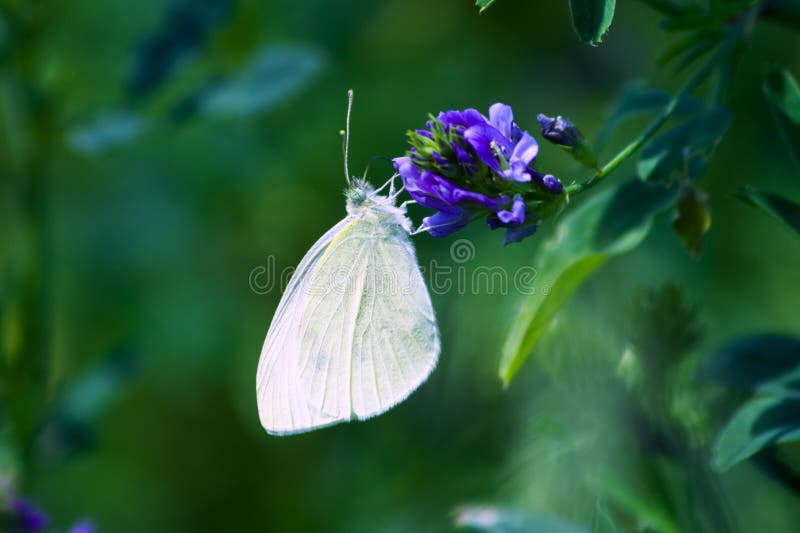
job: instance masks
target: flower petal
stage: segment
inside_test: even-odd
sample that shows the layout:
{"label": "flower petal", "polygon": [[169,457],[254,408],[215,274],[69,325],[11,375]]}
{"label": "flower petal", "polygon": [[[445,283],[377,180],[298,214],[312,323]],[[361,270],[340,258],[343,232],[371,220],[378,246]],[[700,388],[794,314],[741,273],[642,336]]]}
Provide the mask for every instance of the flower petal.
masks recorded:
{"label": "flower petal", "polygon": [[522,161],[513,161],[507,170],[502,173],[504,177],[509,180],[519,182],[526,182],[531,181],[532,177],[529,168]]}
{"label": "flower petal", "polygon": [[463,111],[463,118],[465,127],[469,127],[475,125],[488,123],[488,119],[480,112],[473,108],[469,108]]}
{"label": "flower petal", "polygon": [[526,208],[525,203],[520,194],[515,196],[515,197],[510,210],[503,210],[497,211],[497,215],[498,219],[503,225],[522,224],[525,222]]}
{"label": "flower petal", "polygon": [[[393,163],[401,177],[405,187],[410,196],[422,206],[437,210],[450,208],[450,204],[442,198],[442,190],[447,188],[446,185],[450,183],[428,171],[421,171],[413,162],[410,158],[406,157],[393,158]],[[447,197],[453,193],[446,192]]]}
{"label": "flower petal", "polygon": [[69,532],[70,533],[95,533],[96,530],[92,523],[88,521],[83,521],[73,525]]}
{"label": "flower petal", "polygon": [[44,530],[48,525],[49,520],[42,510],[28,501],[16,498],[12,498],[8,504],[9,509],[13,515],[13,519],[23,533],[33,533]]}
{"label": "flower petal", "polygon": [[467,128],[463,134],[464,138],[473,149],[481,161],[497,173],[501,173],[502,169],[500,164],[492,147],[493,142],[503,152],[504,156],[509,157],[512,147],[510,141],[505,137],[495,128],[487,124],[479,124]]}
{"label": "flower petal", "polygon": [[449,164],[449,161],[445,158],[441,156],[438,152],[432,150],[431,155],[435,163],[440,166],[444,166]]}
{"label": "flower petal", "polygon": [[423,218],[423,227],[432,237],[444,237],[462,228],[468,224],[470,218],[468,212],[461,210],[456,210],[449,212],[441,211],[429,217]]}
{"label": "flower petal", "polygon": [[481,207],[490,211],[496,211],[509,203],[509,197],[504,195],[493,197],[461,188],[455,187],[452,194],[453,204],[469,208]]}
{"label": "flower petal", "polygon": [[513,114],[511,107],[501,103],[494,103],[489,109],[489,120],[492,125],[499,130],[502,134],[510,139],[512,136]]}
{"label": "flower petal", "polygon": [[516,161],[521,161],[527,168],[538,154],[539,149],[537,141],[531,135],[526,132],[523,132],[522,136],[514,148],[510,160],[512,163]]}
{"label": "flower petal", "polygon": [[531,235],[537,231],[538,227],[538,222],[530,225],[512,228],[508,228],[504,237],[503,244],[505,246],[512,243],[518,242]]}
{"label": "flower petal", "polygon": [[457,144],[454,143],[453,146],[456,156],[458,162],[463,165],[473,165],[474,161],[472,156],[468,151]]}
{"label": "flower petal", "polygon": [[456,111],[452,110],[438,113],[437,120],[443,124],[448,131],[451,127],[456,127],[467,128],[474,125],[488,123],[488,119],[478,111],[472,108],[469,108],[463,111]]}

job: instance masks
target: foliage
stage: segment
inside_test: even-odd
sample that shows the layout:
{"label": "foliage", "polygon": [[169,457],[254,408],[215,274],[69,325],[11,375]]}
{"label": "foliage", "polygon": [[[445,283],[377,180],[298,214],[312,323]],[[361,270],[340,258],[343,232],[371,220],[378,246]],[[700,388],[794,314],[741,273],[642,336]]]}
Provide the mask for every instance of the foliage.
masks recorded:
{"label": "foliage", "polygon": [[480,7],[480,12],[483,12],[495,2],[495,0],[476,0],[476,6]]}
{"label": "foliage", "polygon": [[[145,1],[132,10],[127,3],[0,1],[0,531],[795,531],[799,513],[800,351],[796,330],[800,65],[792,45],[800,28],[800,4],[795,0],[260,2],[256,0]],[[351,162],[403,153],[402,131],[421,124],[427,111],[513,103],[516,119],[541,141],[537,154],[515,157],[528,169],[541,163],[559,202],[532,204],[521,245],[500,248],[499,236],[464,225],[455,241],[416,236],[417,254],[429,280],[444,270],[451,290],[432,291],[444,347],[438,370],[420,392],[376,419],[283,440],[264,436],[254,411],[253,372],[282,276],[340,214],[342,94],[355,86]],[[510,199],[532,191],[501,181],[512,165],[495,138],[476,144],[488,158],[509,164],[483,171],[484,187],[501,185]],[[534,287],[475,291],[470,274],[531,272],[536,267]],[[275,290],[259,292],[248,281],[264,265],[274,271]],[[374,160],[373,181],[389,178],[390,164]],[[466,239],[474,253],[467,261],[451,252]],[[512,152],[521,143],[514,129],[502,130]],[[511,200],[491,213],[514,214]],[[423,210],[409,205],[409,217],[418,222]],[[474,174],[458,175],[465,191]]]}
{"label": "foliage", "polygon": [[782,196],[776,194],[747,187],[738,190],[736,194],[739,199],[782,222],[790,229],[796,233],[800,233],[800,205]]}
{"label": "foliage", "polygon": [[600,43],[604,35],[608,30],[612,23],[616,4],[616,0],[570,0],[569,4],[572,24],[575,31],[581,41],[589,44],[596,45]]}
{"label": "foliage", "polygon": [[730,420],[720,433],[714,449],[714,466],[720,470],[726,470],[766,448],[782,443],[800,440],[800,338],[788,335],[770,334],[761,334],[735,340],[722,348],[708,361],[704,372],[706,376],[731,388],[748,392],[755,395],[734,412]]}
{"label": "foliage", "polygon": [[508,385],[560,309],[585,279],[611,257],[627,252],[643,241],[649,231],[655,215],[665,207],[674,193],[667,189],[643,185],[636,181],[631,181],[597,195],[584,205],[566,215],[556,230],[554,238],[543,244],[540,254],[541,260],[537,267],[537,278],[542,281],[539,289],[523,301],[504,345],[500,365],[500,378]]}
{"label": "foliage", "polygon": [[800,165],[800,156],[798,152],[800,144],[800,88],[792,75],[787,70],[772,66],[767,72],[764,79],[763,89],[770,105],[770,109],[781,137],[785,144],[788,151],[798,165]]}

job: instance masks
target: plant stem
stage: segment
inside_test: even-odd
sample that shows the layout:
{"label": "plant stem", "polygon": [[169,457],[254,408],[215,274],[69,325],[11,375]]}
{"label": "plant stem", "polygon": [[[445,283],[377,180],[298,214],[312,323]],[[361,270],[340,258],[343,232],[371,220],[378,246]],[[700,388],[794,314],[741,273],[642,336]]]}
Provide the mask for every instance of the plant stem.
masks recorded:
{"label": "plant stem", "polygon": [[609,174],[630,157],[649,140],[672,116],[680,104],[700,86],[728,52],[732,44],[738,40],[739,32],[735,32],[732,36],[736,38],[726,40],[713,55],[681,88],[639,135],[593,175],[581,183],[572,184],[566,188],[567,193],[571,195],[582,192],[598,184]]}
{"label": "plant stem", "polygon": [[[16,158],[19,162],[19,168],[14,169],[12,190],[20,207],[20,221],[26,228],[31,244],[26,256],[27,268],[15,295],[20,311],[20,336],[22,341],[15,356],[5,370],[8,374],[9,417],[10,433],[14,436],[20,463],[16,473],[19,486],[24,486],[32,475],[32,452],[31,439],[41,421],[48,397],[47,385],[52,353],[52,333],[53,317],[51,269],[53,265],[49,200],[51,195],[51,157],[57,145],[55,118],[50,98],[38,90],[36,79],[37,59],[44,27],[41,18],[30,17],[22,13],[4,13],[12,22],[17,40],[0,71],[6,86],[14,94],[13,104],[18,106],[24,121],[23,130],[29,134],[31,146],[36,146],[35,152],[26,148]],[[28,6],[40,7],[38,3],[31,2]]]}

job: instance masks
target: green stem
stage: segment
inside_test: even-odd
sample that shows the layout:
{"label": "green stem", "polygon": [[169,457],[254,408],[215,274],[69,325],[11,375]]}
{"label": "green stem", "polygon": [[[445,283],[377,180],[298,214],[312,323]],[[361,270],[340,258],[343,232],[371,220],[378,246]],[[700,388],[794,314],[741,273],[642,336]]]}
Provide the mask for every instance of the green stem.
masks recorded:
{"label": "green stem", "polygon": [[732,44],[738,40],[739,32],[735,32],[732,39],[726,40],[717,50],[714,54],[681,88],[659,113],[635,139],[626,146],[594,174],[583,182],[570,185],[566,189],[568,194],[573,195],[584,191],[598,184],[609,174],[634,154],[640,148],[651,139],[656,132],[671,118],[680,104],[702,84],[718,64],[721,58],[727,54]]}
{"label": "green stem", "polygon": [[23,13],[7,13],[14,26],[16,41],[11,53],[4,62],[0,74],[15,97],[13,101],[25,121],[24,130],[29,133],[30,143],[37,151],[23,149],[19,157],[20,165],[15,173],[13,190],[20,207],[20,217],[27,230],[31,241],[25,278],[21,279],[16,299],[20,312],[20,335],[22,342],[7,368],[10,405],[9,430],[15,439],[20,461],[17,474],[18,483],[23,487],[32,474],[32,455],[31,438],[41,421],[48,397],[47,385],[52,353],[52,276],[50,270],[53,266],[49,201],[51,173],[50,164],[52,155],[57,145],[55,118],[49,98],[38,90],[36,82],[37,59],[44,28],[41,19],[28,17]]}

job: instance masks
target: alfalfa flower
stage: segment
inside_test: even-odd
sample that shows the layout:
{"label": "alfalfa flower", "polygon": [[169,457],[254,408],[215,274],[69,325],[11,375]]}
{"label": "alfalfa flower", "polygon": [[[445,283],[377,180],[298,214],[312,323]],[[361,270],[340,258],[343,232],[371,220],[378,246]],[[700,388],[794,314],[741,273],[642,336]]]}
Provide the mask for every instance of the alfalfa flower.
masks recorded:
{"label": "alfalfa flower", "polygon": [[8,502],[8,506],[10,525],[11,531],[22,533],[35,533],[43,530],[47,527],[49,522],[47,517],[41,509],[29,501],[15,497],[11,497]]}
{"label": "alfalfa flower", "polygon": [[[37,505],[28,500],[18,497],[8,489],[4,494],[0,493],[0,532],[7,533],[42,533],[50,530],[50,521],[46,513]],[[96,529],[90,521],[84,520],[72,525],[67,533],[96,533]]]}
{"label": "alfalfa flower", "polygon": [[539,114],[537,118],[540,124],[542,136],[550,142],[559,146],[570,154],[577,160],[589,168],[597,168],[598,163],[596,157],[582,134],[574,124],[561,116],[553,118],[543,114]]}
{"label": "alfalfa flower", "polygon": [[510,106],[499,103],[490,106],[488,118],[475,109],[445,111],[429,118],[425,129],[409,131],[408,136],[411,147],[405,156],[392,160],[412,198],[421,205],[438,212],[425,218],[421,229],[437,237],[449,235],[476,219],[485,216],[491,229],[506,228],[505,244],[518,241],[535,232],[540,220],[553,212],[563,199],[563,186],[559,180],[534,168],[539,148],[537,141],[517,125]]}
{"label": "alfalfa flower", "polygon": [[92,523],[88,521],[82,521],[77,523],[72,526],[68,533],[96,533],[96,529]]}

